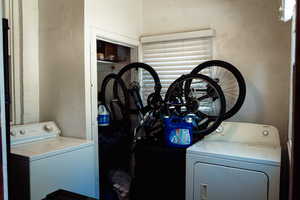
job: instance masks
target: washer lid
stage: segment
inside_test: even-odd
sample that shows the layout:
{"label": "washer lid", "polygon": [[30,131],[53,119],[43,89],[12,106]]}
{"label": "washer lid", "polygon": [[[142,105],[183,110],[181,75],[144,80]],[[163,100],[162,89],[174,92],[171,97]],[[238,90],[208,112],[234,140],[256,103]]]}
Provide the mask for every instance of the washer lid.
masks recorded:
{"label": "washer lid", "polygon": [[19,156],[24,157],[32,161],[59,154],[64,153],[69,151],[73,151],[79,149],[89,146],[93,144],[93,142],[89,140],[80,139],[67,137],[59,137],[58,135],[58,137],[27,143],[20,144],[15,146],[11,147],[11,153]]}
{"label": "washer lid", "polygon": [[242,161],[260,163],[265,164],[269,164],[279,166],[281,159],[281,150],[278,131],[275,127],[266,125],[254,124],[249,123],[229,122],[223,122],[221,126],[213,133],[205,137],[204,139],[193,145],[187,149],[187,154],[195,154],[226,159],[238,160]]}

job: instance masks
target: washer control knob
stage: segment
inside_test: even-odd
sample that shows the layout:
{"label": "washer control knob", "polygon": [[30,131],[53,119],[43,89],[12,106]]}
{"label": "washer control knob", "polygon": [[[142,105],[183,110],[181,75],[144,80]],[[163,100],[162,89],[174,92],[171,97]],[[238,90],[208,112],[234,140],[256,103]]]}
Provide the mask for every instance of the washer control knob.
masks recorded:
{"label": "washer control knob", "polygon": [[269,131],[267,130],[265,130],[262,132],[263,136],[268,136],[269,135]]}
{"label": "washer control knob", "polygon": [[11,136],[16,136],[16,133],[12,131],[10,133]]}
{"label": "washer control knob", "polygon": [[53,126],[52,126],[48,124],[47,124],[44,126],[44,130],[48,132],[54,131],[53,130]]}
{"label": "washer control knob", "polygon": [[26,131],[25,130],[21,130],[18,132],[22,135],[25,135],[26,133]]}

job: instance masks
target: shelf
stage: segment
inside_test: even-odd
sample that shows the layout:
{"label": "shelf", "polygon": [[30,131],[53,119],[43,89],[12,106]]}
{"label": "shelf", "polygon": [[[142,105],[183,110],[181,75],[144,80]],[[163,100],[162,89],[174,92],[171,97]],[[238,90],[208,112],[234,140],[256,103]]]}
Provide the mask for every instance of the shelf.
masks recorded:
{"label": "shelf", "polygon": [[110,61],[104,60],[97,60],[98,63],[109,64],[117,64],[117,62]]}

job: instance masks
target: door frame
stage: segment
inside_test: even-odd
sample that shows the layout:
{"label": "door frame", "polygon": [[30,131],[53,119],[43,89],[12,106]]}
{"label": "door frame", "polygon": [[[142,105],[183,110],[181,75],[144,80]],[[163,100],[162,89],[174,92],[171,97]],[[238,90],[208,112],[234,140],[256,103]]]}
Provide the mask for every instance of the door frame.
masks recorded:
{"label": "door frame", "polygon": [[[7,131],[6,129],[7,125],[6,116],[7,118],[6,113],[10,112],[6,110],[5,101],[5,85],[4,72],[3,43],[3,36],[2,38],[3,32],[3,27],[1,22],[0,25],[0,36],[1,34],[0,41],[0,123],[1,145],[0,143],[2,161],[1,165],[2,165],[1,171],[2,175],[2,180],[3,193],[3,197],[1,196],[0,198],[3,198],[4,200],[8,200],[8,161],[7,163],[8,158],[8,154],[7,137]],[[3,12],[2,14],[3,8],[2,0],[0,3],[0,16],[3,16]]]}
{"label": "door frame", "polygon": [[292,143],[291,162],[292,166],[291,167],[291,173],[290,188],[291,186],[290,195],[290,199],[295,200],[300,199],[300,190],[298,189],[300,185],[300,181],[298,179],[300,176],[300,159],[296,156],[300,154],[300,122],[299,124],[300,116],[300,0],[296,0],[296,27],[295,50],[295,62],[293,66],[293,106],[292,113],[293,119],[292,117],[293,122],[292,129]]}
{"label": "door frame", "polygon": [[95,27],[86,27],[85,30],[85,93],[86,127],[86,139],[92,140],[94,142],[95,152],[95,166],[96,192],[96,196],[99,197],[99,167],[98,144],[98,132],[97,117],[98,113],[97,104],[98,104],[97,99],[98,92],[97,91],[97,63],[96,40],[100,39],[114,43],[119,44],[133,48],[138,48],[140,43],[139,41],[125,36],[114,33]]}
{"label": "door frame", "polygon": [[113,34],[97,28],[92,28],[91,31],[89,42],[89,48],[88,50],[89,54],[88,59],[89,57],[89,65],[85,65],[88,66],[90,65],[90,72],[89,71],[90,77],[89,75],[90,98],[89,102],[91,102],[91,107],[88,109],[91,111],[89,114],[91,118],[89,126],[91,127],[91,133],[86,137],[89,139],[96,139],[97,134],[98,130],[97,125],[97,108],[97,103],[98,105],[97,98],[97,63],[96,40],[103,40],[111,43],[118,44],[120,45],[129,47],[136,50],[136,51],[135,55],[130,59],[138,61],[138,53],[139,41],[130,39],[126,37],[117,34]]}

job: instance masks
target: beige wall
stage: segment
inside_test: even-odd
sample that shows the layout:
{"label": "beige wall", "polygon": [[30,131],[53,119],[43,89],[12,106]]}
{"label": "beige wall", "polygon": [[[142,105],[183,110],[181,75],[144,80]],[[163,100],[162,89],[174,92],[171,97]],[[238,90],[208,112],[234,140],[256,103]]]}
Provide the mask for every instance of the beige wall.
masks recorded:
{"label": "beige wall", "polygon": [[91,61],[90,54],[90,40],[89,36],[93,29],[101,30],[109,35],[118,35],[131,41],[135,40],[137,41],[140,35],[141,15],[142,7],[141,1],[137,0],[129,0],[127,1],[119,0],[39,0],[39,10],[40,56],[40,121],[55,120],[62,129],[64,135],[68,136],[83,137],[89,137],[91,121],[90,76]]}
{"label": "beige wall", "polygon": [[39,0],[40,34],[40,121],[52,120],[56,121],[61,129],[64,136],[69,136],[85,138],[85,111],[84,107],[85,103],[84,88],[84,12],[84,0]]}
{"label": "beige wall", "polygon": [[139,38],[141,29],[141,22],[142,1],[140,0],[86,0],[85,3],[87,28],[93,27],[98,28],[105,31],[124,36],[125,37],[136,40]]}
{"label": "beige wall", "polygon": [[239,68],[246,80],[247,86],[247,94],[245,103],[241,110],[230,120],[253,122],[268,124],[278,127],[282,136],[282,139],[286,140],[288,121],[289,83],[290,43],[290,24],[285,24],[279,21],[279,1],[257,0],[239,1],[241,0],[167,0],[143,0],[143,23],[142,31],[143,35],[185,31],[207,28],[211,28],[216,30],[216,37],[214,40],[214,58],[229,61]]}

